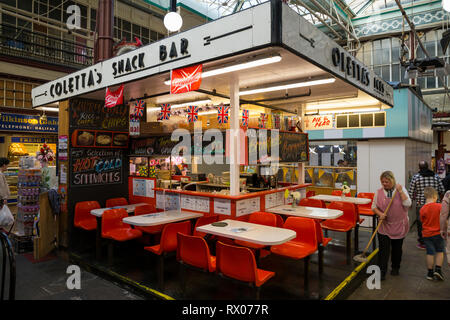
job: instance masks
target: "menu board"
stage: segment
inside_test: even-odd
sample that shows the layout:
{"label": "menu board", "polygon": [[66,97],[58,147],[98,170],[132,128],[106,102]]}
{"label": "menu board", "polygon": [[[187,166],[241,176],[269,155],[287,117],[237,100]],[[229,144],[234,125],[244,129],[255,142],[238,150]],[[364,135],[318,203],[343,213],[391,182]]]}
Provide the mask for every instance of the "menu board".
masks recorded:
{"label": "menu board", "polygon": [[164,209],[165,211],[172,210],[176,210],[180,209],[180,194],[166,193],[158,191],[156,193],[156,207],[160,209]]}
{"label": "menu board", "polygon": [[236,202],[236,216],[240,216],[252,213],[258,211],[260,211],[260,200],[259,196],[254,198],[247,199],[243,200],[240,200]]}
{"label": "menu board", "polygon": [[72,187],[86,187],[98,185],[121,184],[123,180],[122,174],[123,160],[123,154],[122,150],[109,150],[85,148],[72,148],[70,151],[70,172],[71,176],[70,183]]}
{"label": "menu board", "polygon": [[210,211],[209,198],[205,197],[201,197],[188,195],[182,195],[181,198],[181,208],[194,211],[198,211],[207,213]]}
{"label": "menu board", "polygon": [[[183,142],[182,138],[178,141],[171,141],[172,135],[167,135],[156,137],[140,139],[133,139],[131,142],[131,147],[130,154],[135,155],[169,155],[172,153],[172,149],[179,143]],[[219,144],[215,141],[215,137],[211,139],[213,141],[204,141],[202,136],[202,145],[201,149],[195,146],[193,133],[190,136],[190,142],[187,144],[191,146],[191,153],[194,154],[195,152],[200,153],[204,152],[208,146],[211,151],[211,155],[219,154],[225,154],[225,150],[226,138],[225,131],[222,131],[222,141],[223,139],[222,150],[218,146]],[[214,147],[210,145],[214,143]]]}
{"label": "menu board", "polygon": [[216,214],[231,215],[231,200],[227,199],[220,199],[216,198],[215,200],[214,198],[214,213]]}
{"label": "menu board", "polygon": [[309,152],[308,135],[303,133],[285,132],[280,132],[280,148],[279,150],[280,162],[304,162],[308,161],[309,157]]}
{"label": "menu board", "polygon": [[278,206],[284,205],[284,192],[279,192],[277,193],[273,193],[265,195],[265,207],[266,209],[271,208]]}
{"label": "menu board", "polygon": [[108,108],[104,107],[104,101],[91,100],[87,99],[71,99],[70,102],[69,112],[70,116],[70,127],[78,129],[95,129],[100,130],[123,131],[129,132],[129,108],[128,104],[115,106],[116,107]]}

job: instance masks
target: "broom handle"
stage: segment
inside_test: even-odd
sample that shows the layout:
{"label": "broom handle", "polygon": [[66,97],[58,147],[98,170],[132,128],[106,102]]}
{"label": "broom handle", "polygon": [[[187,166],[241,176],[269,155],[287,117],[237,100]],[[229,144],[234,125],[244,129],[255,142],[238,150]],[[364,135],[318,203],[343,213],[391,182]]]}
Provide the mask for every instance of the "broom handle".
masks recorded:
{"label": "broom handle", "polygon": [[[383,221],[384,220],[380,220],[377,227],[373,233],[370,240],[369,241],[366,247],[363,252],[363,256],[366,253],[377,232]],[[395,190],[395,191],[388,205],[388,206],[384,212],[385,215],[388,211],[390,207],[397,192],[397,190]]]}

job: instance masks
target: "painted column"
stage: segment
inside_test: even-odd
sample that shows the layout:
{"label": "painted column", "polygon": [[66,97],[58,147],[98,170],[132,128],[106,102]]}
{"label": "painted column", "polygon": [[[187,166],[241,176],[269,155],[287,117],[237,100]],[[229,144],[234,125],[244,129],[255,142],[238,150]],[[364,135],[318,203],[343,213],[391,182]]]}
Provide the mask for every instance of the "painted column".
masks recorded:
{"label": "painted column", "polygon": [[230,158],[230,195],[239,195],[240,191],[239,186],[240,168],[239,163],[240,159],[239,154],[240,147],[239,130],[240,129],[239,122],[240,105],[239,104],[239,79],[237,75],[232,75],[230,78]]}
{"label": "painted column", "polygon": [[[299,162],[298,165],[299,174],[298,177],[298,183],[300,184],[304,184],[305,182],[305,163],[303,162]],[[297,114],[300,118],[301,116],[301,129],[304,133],[305,131],[305,124],[304,120],[305,114],[305,105],[303,104],[301,104],[298,109]],[[307,189],[303,189],[301,190],[305,190]]]}

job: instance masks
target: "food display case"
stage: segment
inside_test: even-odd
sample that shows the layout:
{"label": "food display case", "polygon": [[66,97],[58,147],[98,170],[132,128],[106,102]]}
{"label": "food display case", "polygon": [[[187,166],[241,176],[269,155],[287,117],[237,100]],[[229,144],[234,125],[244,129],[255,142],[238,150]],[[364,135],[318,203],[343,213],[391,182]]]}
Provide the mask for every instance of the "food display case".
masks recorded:
{"label": "food display case", "polygon": [[351,189],[351,193],[353,196],[357,189],[357,167],[336,167],[314,166],[305,166],[305,183],[311,183],[312,187],[308,187],[308,191],[313,190],[319,191],[319,193],[330,194],[334,190],[341,190],[344,180]]}
{"label": "food display case", "polygon": [[12,167],[10,166],[4,174],[10,190],[10,197],[8,200],[8,204],[16,204],[17,202],[18,188],[18,177],[19,167]]}

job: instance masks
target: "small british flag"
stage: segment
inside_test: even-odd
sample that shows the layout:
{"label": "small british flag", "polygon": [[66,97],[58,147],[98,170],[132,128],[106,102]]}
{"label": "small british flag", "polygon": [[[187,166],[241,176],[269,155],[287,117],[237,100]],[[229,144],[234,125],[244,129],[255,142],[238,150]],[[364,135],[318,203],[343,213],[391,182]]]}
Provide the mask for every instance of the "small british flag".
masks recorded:
{"label": "small british flag", "polygon": [[268,115],[264,113],[261,113],[261,116],[259,120],[260,120],[259,127],[262,128],[266,128],[268,120]]}
{"label": "small british flag", "polygon": [[244,127],[248,127],[249,121],[249,110],[245,110],[245,108],[242,113],[242,124]]}
{"label": "small british flag", "polygon": [[223,106],[223,104],[221,104],[218,109],[218,123],[221,124],[228,123],[229,117],[228,112],[229,114],[229,106]]}
{"label": "small british flag", "polygon": [[132,104],[130,112],[133,117],[139,118],[143,116],[146,104],[144,100],[137,100]]}
{"label": "small british flag", "polygon": [[199,107],[197,106],[189,106],[188,109],[188,115],[187,113],[188,119],[188,123],[195,122],[198,120],[198,113]]}
{"label": "small british flag", "polygon": [[167,104],[162,104],[161,107],[161,111],[158,117],[158,120],[168,120],[170,119],[171,111],[171,105]]}

